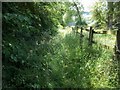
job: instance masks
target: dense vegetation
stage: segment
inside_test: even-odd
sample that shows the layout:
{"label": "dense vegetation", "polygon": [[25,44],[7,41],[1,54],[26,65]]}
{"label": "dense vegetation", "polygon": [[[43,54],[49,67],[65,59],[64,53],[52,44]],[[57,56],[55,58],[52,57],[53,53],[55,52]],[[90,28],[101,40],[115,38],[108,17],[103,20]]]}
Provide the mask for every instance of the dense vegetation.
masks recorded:
{"label": "dense vegetation", "polygon": [[[118,87],[118,72],[117,63],[113,59],[113,51],[102,48],[102,46],[98,44],[94,44],[93,46],[88,46],[87,37],[86,33],[81,42],[81,40],[79,35],[72,32],[70,27],[65,29],[62,28],[65,27],[71,22],[76,22],[76,26],[80,25],[85,26],[87,25],[81,15],[82,13],[82,5],[79,3],[72,3],[66,2],[68,3],[58,2],[38,2],[40,3],[30,2],[13,3],[2,3],[2,31],[2,38],[3,36],[2,45],[2,54],[3,66],[2,64],[3,73],[2,78],[3,88],[29,87],[30,88],[56,88],[60,87],[65,88],[63,87],[86,88],[114,88]],[[100,17],[100,21],[96,18],[94,19],[102,24],[105,18],[101,14]],[[105,38],[102,35],[101,38]],[[99,12],[97,13],[104,14]],[[118,15],[117,13],[114,15]],[[109,39],[109,34],[108,37]]]}
{"label": "dense vegetation", "polygon": [[119,17],[120,13],[119,11],[120,9],[120,2],[109,2],[103,1],[105,2],[95,2],[97,3],[93,6],[92,15],[93,13],[93,18],[95,21],[95,26],[97,27],[106,29],[107,27],[107,30],[113,30],[113,28],[120,27],[119,25],[118,27],[118,23],[120,23],[120,18],[119,20],[120,16]]}
{"label": "dense vegetation", "polygon": [[[50,39],[57,31],[57,25],[59,24],[58,20],[60,20],[60,17],[56,17],[62,15],[60,12],[56,13],[57,11],[56,6],[62,4],[52,3],[36,3],[30,2],[32,3],[3,3],[3,55],[2,53],[3,59],[3,86],[6,87],[13,87],[17,86],[20,87],[27,86],[31,87],[33,85],[38,82],[36,75],[38,75],[38,70],[35,75],[36,68],[37,69],[39,69],[41,71],[39,73],[43,75],[41,76],[40,74],[40,79],[44,86],[45,85],[47,85],[43,82],[44,80],[43,79],[47,76],[43,76],[45,75],[43,70],[42,69],[45,67],[43,66],[46,61],[43,58],[44,54],[45,56],[48,51],[47,48],[49,48],[47,43]],[[33,75],[31,74],[27,74],[29,73],[33,73]]]}

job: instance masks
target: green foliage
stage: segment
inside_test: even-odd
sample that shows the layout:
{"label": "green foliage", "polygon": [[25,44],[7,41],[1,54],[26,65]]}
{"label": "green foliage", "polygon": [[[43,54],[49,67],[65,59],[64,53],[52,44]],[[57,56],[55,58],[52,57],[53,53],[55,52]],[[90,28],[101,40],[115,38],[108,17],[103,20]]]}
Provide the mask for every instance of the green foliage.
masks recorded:
{"label": "green foliage", "polygon": [[[47,86],[49,87],[53,87],[51,88],[60,87],[66,88],[64,87],[81,88],[102,88],[109,87],[107,88],[116,87],[117,85],[116,79],[117,75],[117,71],[115,69],[114,63],[112,62],[111,55],[112,53],[108,50],[106,50],[99,47],[101,46],[94,45],[93,48],[89,47],[87,43],[88,42],[83,42],[81,45],[81,43],[79,39],[79,36],[75,36],[74,34],[69,34],[64,38],[60,37],[62,36],[57,36],[51,43],[53,50],[54,53],[48,53],[46,56],[46,60],[49,61],[48,65],[51,69],[51,73],[50,71],[48,78],[49,77],[48,81],[50,85]],[[82,47],[82,51],[80,46],[83,45]],[[113,74],[110,73],[113,72]],[[85,38],[84,41],[86,40]],[[113,85],[112,83],[113,81]]]}
{"label": "green foliage", "polygon": [[[3,3],[3,13],[2,17],[3,23],[3,37],[2,46],[3,50],[2,54],[3,62],[3,88],[17,88],[21,87],[38,88],[42,88],[46,87],[50,88],[61,87],[77,87],[81,88],[104,87],[116,87],[117,85],[116,80],[115,82],[116,73],[113,68],[114,64],[111,61],[111,57],[110,59],[111,52],[101,48],[98,46],[94,45],[93,47],[89,47],[87,43],[85,38],[82,40],[86,42],[82,43],[79,38],[80,36],[70,33],[63,38],[61,35],[57,34],[57,26],[61,24],[62,22],[62,16],[69,5],[68,3],[68,6],[63,5],[63,3],[43,3],[45,2],[35,3],[34,2],[28,3],[25,2],[21,3]],[[111,69],[113,69],[112,74],[110,72]],[[81,48],[82,45],[82,50]]]}
{"label": "green foliage", "polygon": [[119,17],[120,11],[119,13],[120,6],[120,2],[109,2],[105,1],[103,2],[96,2],[94,6],[93,7],[93,11],[92,12],[93,16],[92,17],[95,21],[96,22],[95,25],[96,27],[103,28],[113,29],[113,27],[119,27],[115,25],[120,22],[119,20],[120,16]]}
{"label": "green foliage", "polygon": [[67,2],[66,4],[65,2],[66,9],[65,7],[65,11],[63,15],[63,20],[64,26],[67,26],[69,23],[74,22],[75,22],[74,17],[75,17],[76,11],[75,12],[73,3],[69,2]]}
{"label": "green foliage", "polygon": [[[66,26],[70,23],[73,22],[77,24],[75,25],[80,25],[81,26],[86,25],[85,19],[84,21],[81,16],[82,16],[82,11],[83,7],[80,2],[76,2],[75,4],[73,3],[65,3],[66,5],[65,4],[66,8],[66,12],[64,13],[63,20],[65,26]],[[75,6],[76,4],[79,11],[77,11]]]}
{"label": "green foliage", "polygon": [[85,20],[80,20],[82,21],[78,20],[76,23],[76,26],[83,26],[83,27],[87,26],[87,24]]}
{"label": "green foliage", "polygon": [[[61,12],[62,11],[58,10],[62,8],[55,8],[62,4],[58,3],[46,3],[42,2],[38,3],[30,2],[29,3],[25,2],[16,3],[12,3],[8,2],[10,3],[3,3],[3,10],[2,14],[3,26],[3,42],[2,40],[3,47],[2,45],[3,50],[2,54],[3,58],[3,86],[6,87],[39,87],[44,86],[46,82],[44,79],[46,77],[44,69],[46,68],[46,62],[43,57],[45,54],[49,52],[48,47],[49,49],[49,45],[47,44],[51,38],[51,37],[57,33],[57,26],[60,22],[58,21],[61,20]],[[40,78],[38,81],[37,77],[41,77]],[[40,80],[40,84],[38,84],[39,80]],[[42,81],[43,84],[41,84]],[[39,75],[37,74],[40,73]],[[38,71],[39,69],[39,73]]]}
{"label": "green foliage", "polygon": [[114,8],[113,21],[114,27],[120,28],[120,2],[114,2],[113,4]]}
{"label": "green foliage", "polygon": [[97,27],[101,28],[105,28],[107,25],[107,7],[106,2],[96,2],[94,6],[93,7],[92,16],[93,14],[92,18],[97,22],[95,23]]}
{"label": "green foliage", "polygon": [[82,13],[83,11],[82,10],[83,8],[81,4],[79,3],[75,3],[74,1],[74,5],[76,9],[76,19],[75,17],[76,21],[76,26],[80,26],[83,27],[87,25],[86,21],[82,18]]}

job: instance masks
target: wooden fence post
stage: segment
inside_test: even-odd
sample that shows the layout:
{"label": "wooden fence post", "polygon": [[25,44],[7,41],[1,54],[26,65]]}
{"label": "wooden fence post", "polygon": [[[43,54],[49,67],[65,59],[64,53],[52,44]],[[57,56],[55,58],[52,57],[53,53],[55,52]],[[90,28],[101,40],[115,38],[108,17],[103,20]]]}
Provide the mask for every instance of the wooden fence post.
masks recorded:
{"label": "wooden fence post", "polygon": [[72,27],[72,30],[74,34],[76,33],[75,28],[76,27]]}
{"label": "wooden fence post", "polygon": [[89,34],[89,45],[92,45],[93,39],[93,34],[94,32],[92,27],[90,27]]}
{"label": "wooden fence post", "polygon": [[72,31],[74,34],[74,28],[72,26]]}
{"label": "wooden fence post", "polygon": [[78,26],[76,26],[76,35],[78,32]]}
{"label": "wooden fence post", "polygon": [[118,64],[118,81],[119,79],[118,83],[120,86],[120,29],[118,29],[116,37],[116,41],[115,50],[115,56],[117,60]]}
{"label": "wooden fence post", "polygon": [[79,34],[80,36],[80,44],[81,52],[82,50],[83,38],[82,39],[83,35],[82,32],[83,28],[81,26],[81,30]]}
{"label": "wooden fence post", "polygon": [[120,55],[120,28],[117,32],[116,39],[116,50]]}
{"label": "wooden fence post", "polygon": [[83,28],[81,26],[80,37],[81,37],[85,36],[82,34],[83,30]]}

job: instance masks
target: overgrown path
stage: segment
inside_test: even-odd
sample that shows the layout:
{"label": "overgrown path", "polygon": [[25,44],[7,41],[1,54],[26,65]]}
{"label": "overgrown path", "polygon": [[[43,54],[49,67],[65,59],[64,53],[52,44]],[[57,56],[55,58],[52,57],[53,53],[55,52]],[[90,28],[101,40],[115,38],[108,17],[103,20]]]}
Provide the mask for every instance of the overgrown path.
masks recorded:
{"label": "overgrown path", "polygon": [[[113,61],[112,56],[111,58],[112,53],[111,50],[102,48],[97,44],[97,45],[94,44],[92,48],[88,46],[88,44],[87,40],[83,38],[83,40],[82,44],[81,44],[80,39],[80,36],[78,35],[73,34],[71,28],[67,28],[65,29],[60,29],[59,34],[55,37],[53,39],[50,43],[51,43],[53,51],[52,52],[47,54],[47,58],[45,58],[48,62],[48,67],[50,68],[51,72],[49,72],[48,80],[49,84],[49,87],[79,87],[83,88],[90,87],[96,88],[94,87],[100,88],[104,88],[109,87],[109,88],[118,86],[117,85],[116,79],[117,81],[117,74],[116,65]],[[82,45],[82,48],[81,50],[81,46]]]}

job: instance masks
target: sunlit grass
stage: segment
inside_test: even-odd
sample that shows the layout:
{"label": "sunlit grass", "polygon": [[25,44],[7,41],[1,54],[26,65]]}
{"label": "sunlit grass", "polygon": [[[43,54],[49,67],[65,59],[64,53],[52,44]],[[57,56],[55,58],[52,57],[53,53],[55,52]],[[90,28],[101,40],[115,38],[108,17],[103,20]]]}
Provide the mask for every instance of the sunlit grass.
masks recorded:
{"label": "sunlit grass", "polygon": [[94,36],[94,40],[99,43],[103,45],[106,45],[111,47],[112,49],[114,47],[116,38],[115,35],[109,34],[95,34]]}
{"label": "sunlit grass", "polygon": [[71,33],[72,29],[73,28],[67,27],[65,29],[61,28],[59,28],[58,33],[59,31],[59,35],[62,35],[60,36],[65,37],[65,35]]}
{"label": "sunlit grass", "polygon": [[[99,44],[94,44],[93,47],[89,47],[86,38],[83,38],[83,42],[80,42],[80,36],[75,34],[71,33],[68,34],[69,28],[68,31],[64,29],[61,36],[60,34],[53,38],[53,39],[50,43],[51,47],[53,50],[53,52],[46,55],[46,61],[48,61],[48,67],[50,68],[51,72],[49,72],[49,82],[48,87],[70,87],[89,88],[104,88],[108,87],[109,88],[116,87],[117,85],[116,77],[117,77],[116,65],[113,61],[111,55],[112,57],[112,52],[111,50],[107,50],[103,48],[100,48]],[[82,48],[81,50],[81,46],[82,44]]]}

